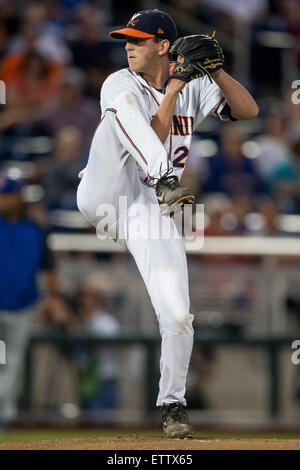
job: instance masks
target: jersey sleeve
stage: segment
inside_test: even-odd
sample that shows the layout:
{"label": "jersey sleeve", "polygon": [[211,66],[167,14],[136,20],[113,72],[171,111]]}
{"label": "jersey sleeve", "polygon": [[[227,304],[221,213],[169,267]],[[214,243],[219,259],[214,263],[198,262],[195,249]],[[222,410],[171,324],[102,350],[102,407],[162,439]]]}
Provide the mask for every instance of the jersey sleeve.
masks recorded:
{"label": "jersey sleeve", "polygon": [[200,79],[195,80],[197,88],[199,88],[195,90],[198,95],[198,105],[196,113],[196,127],[209,115],[214,115],[224,121],[231,120],[237,120],[231,116],[231,111],[229,106],[224,96],[222,91],[216,83],[215,81],[210,82],[209,77],[206,76]]}
{"label": "jersey sleeve", "polygon": [[121,95],[128,92],[134,94],[138,101],[139,101],[141,110],[146,118],[150,120],[151,117],[146,107],[144,106],[140,96],[140,91],[137,85],[129,78],[123,75],[112,74],[107,78],[103,84],[101,91],[101,97],[100,101],[101,107],[103,114],[107,108],[111,108]]}
{"label": "jersey sleeve", "polygon": [[231,113],[231,109],[226,100],[224,96],[220,101],[218,105],[216,107],[213,113],[222,120],[225,121],[231,120],[232,121],[236,121],[239,119],[234,118]]}
{"label": "jersey sleeve", "polygon": [[103,107],[102,111],[112,124],[116,136],[123,146],[135,159],[146,175],[150,178],[156,178],[165,173],[168,169],[168,156],[164,147],[160,140],[150,125],[151,119],[150,113],[142,103],[144,102],[139,95],[139,90],[126,81],[116,88],[114,84],[109,89],[103,90],[102,99],[101,103]]}

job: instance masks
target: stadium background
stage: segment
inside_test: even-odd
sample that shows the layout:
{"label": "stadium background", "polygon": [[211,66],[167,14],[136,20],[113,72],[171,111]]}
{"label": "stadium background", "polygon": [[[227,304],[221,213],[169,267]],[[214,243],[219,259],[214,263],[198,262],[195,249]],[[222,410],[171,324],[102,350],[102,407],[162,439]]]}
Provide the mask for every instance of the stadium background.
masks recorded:
{"label": "stadium background", "polygon": [[180,35],[215,31],[225,51],[226,69],[252,92],[260,108],[260,116],[250,122],[225,124],[212,117],[208,118],[194,139],[183,180],[195,190],[198,200],[205,206],[205,249],[197,253],[188,253],[192,304],[196,337],[187,386],[187,399],[194,425],[228,426],[246,429],[267,427],[300,428],[300,366],[293,365],[291,343],[300,336],[299,256],[300,214],[299,184],[300,172],[300,105],[292,103],[292,83],[300,77],[299,65],[300,4],[298,0],[238,0],[215,0],[123,1],[113,0],[87,1],[74,0],[16,1],[1,0],[0,5],[0,78],[6,85],[6,104],[0,107],[0,169],[13,178],[27,181],[24,193],[28,214],[49,232],[49,245],[54,251],[61,295],[64,302],[47,309],[40,305],[36,310],[31,339],[20,379],[19,413],[13,426],[63,425],[118,426],[158,424],[158,416],[154,409],[159,369],[159,346],[156,319],[143,283],[130,256],[100,242],[78,212],[76,206],[77,175],[87,160],[90,141],[101,117],[99,94],[103,82],[108,74],[127,65],[123,42],[111,40],[109,30],[126,22],[139,9],[159,8],[170,13],[177,23]]}

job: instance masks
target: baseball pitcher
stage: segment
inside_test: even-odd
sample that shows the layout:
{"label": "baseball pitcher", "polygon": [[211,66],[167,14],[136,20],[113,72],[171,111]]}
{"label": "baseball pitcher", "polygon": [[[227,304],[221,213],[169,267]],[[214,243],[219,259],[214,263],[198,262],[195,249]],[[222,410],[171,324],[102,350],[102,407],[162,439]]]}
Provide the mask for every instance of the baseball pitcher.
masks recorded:
{"label": "baseball pitcher", "polygon": [[[157,317],[162,341],[161,348],[159,392],[156,405],[161,408],[162,424],[165,435],[171,438],[183,438],[192,437],[193,430],[186,412],[185,385],[193,343],[193,316],[190,311],[187,264],[183,242],[180,237],[152,239],[153,224],[176,224],[170,215],[183,205],[193,203],[195,197],[190,190],[180,185],[180,180],[187,161],[193,132],[209,114],[213,114],[222,120],[252,119],[258,115],[258,106],[245,88],[223,70],[224,58],[222,48],[213,36],[198,34],[177,39],[176,25],[170,16],[159,10],[147,10],[135,13],[124,28],[110,33],[113,38],[126,40],[126,50],[129,67],[111,74],[104,83],[101,92],[101,103],[102,117],[93,137],[87,166],[79,174],[81,179],[77,195],[78,206],[83,215],[99,230],[121,243],[132,253],[149,293]],[[147,231],[148,237],[131,236],[131,229],[136,220],[130,216],[130,210],[137,203],[145,209],[139,213],[139,221]],[[99,223],[103,215],[99,208],[103,204],[115,207],[114,216],[106,219],[105,227]],[[126,196],[126,209],[119,201]]]}

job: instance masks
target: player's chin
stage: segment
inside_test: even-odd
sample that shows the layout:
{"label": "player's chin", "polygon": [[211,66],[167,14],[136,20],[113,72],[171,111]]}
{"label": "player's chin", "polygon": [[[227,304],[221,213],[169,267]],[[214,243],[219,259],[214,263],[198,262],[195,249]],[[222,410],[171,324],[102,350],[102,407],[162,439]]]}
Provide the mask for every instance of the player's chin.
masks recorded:
{"label": "player's chin", "polygon": [[134,59],[132,59],[128,61],[130,70],[134,72],[139,73],[143,72],[143,67],[137,63]]}
{"label": "player's chin", "polygon": [[138,68],[139,67],[137,67],[133,64],[130,62],[129,63],[129,69],[134,72],[138,72],[139,71]]}

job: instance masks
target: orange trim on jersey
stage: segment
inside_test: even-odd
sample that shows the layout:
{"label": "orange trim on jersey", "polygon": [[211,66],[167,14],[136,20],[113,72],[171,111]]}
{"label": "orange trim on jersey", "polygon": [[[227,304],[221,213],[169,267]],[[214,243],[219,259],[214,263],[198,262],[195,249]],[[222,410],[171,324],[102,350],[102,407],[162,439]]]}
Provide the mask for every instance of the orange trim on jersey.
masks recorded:
{"label": "orange trim on jersey", "polygon": [[221,98],[221,99],[215,109],[214,114],[218,117],[219,117],[218,112],[220,107],[223,103],[225,101],[225,97]]}
{"label": "orange trim on jersey", "polygon": [[145,183],[147,183],[152,180],[153,180],[155,179],[148,174],[150,173],[147,173],[147,175],[145,179],[144,180]]}
{"label": "orange trim on jersey", "polygon": [[[143,87],[148,90],[158,106],[161,104],[158,102],[150,88],[149,88],[142,83],[140,81],[139,84]],[[134,75],[132,71],[131,71],[129,67],[128,70],[132,75]]]}
{"label": "orange trim on jersey", "polygon": [[[155,101],[158,106],[161,104],[158,102],[150,88],[149,88],[140,82],[139,82],[142,86],[144,88],[149,91],[149,92]],[[138,151],[142,158],[148,166],[148,164],[146,160],[145,160],[143,156],[138,149],[134,144],[130,138],[126,133],[126,131],[122,129],[122,130],[125,134],[132,144],[136,149]],[[171,160],[172,148],[172,134],[170,131],[170,147],[168,156],[168,160]],[[117,113],[115,109],[111,108],[107,108],[106,110],[115,112],[116,113]],[[154,179],[148,174],[144,181],[146,182],[147,178]],[[131,74],[133,74],[129,67],[128,70]],[[121,126],[120,120],[119,122],[120,123],[119,125]]]}
{"label": "orange trim on jersey", "polygon": [[169,151],[168,158],[171,162],[172,148],[172,134],[170,131],[170,146]]}
{"label": "orange trim on jersey", "polygon": [[111,111],[115,113],[116,115],[117,113],[117,111],[113,108],[106,108],[105,112],[106,111]]}
{"label": "orange trim on jersey", "polygon": [[144,157],[143,155],[127,133],[117,116],[117,111],[113,108],[108,108],[104,111],[111,111],[115,113],[116,115],[116,119],[117,123],[124,134],[131,144],[135,149],[138,153],[145,163],[147,166],[148,164],[148,163]]}
{"label": "orange trim on jersey", "polygon": [[116,115],[116,120],[120,128],[131,144],[136,150],[145,163],[147,166],[148,164],[148,163],[138,148],[134,143],[127,133],[125,129],[123,127],[117,116]]}
{"label": "orange trim on jersey", "polygon": [[142,86],[149,91],[155,101],[158,106],[161,104],[158,102],[150,88],[149,88],[143,84],[141,83]]}
{"label": "orange trim on jersey", "polygon": [[127,36],[141,38],[153,38],[156,36],[152,34],[151,34],[131,28],[124,28],[119,30],[113,31],[109,33],[112,37],[119,38],[123,36]]}

